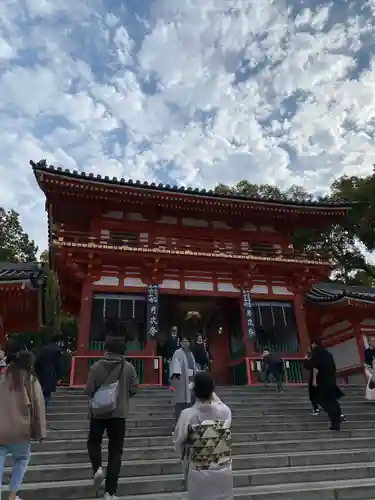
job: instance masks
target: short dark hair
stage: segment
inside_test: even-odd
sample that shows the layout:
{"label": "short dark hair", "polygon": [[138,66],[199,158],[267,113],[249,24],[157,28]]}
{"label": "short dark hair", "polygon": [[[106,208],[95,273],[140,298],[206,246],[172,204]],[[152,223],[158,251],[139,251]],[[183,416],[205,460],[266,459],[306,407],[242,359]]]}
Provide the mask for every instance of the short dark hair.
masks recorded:
{"label": "short dark hair", "polygon": [[314,344],[319,347],[322,347],[322,343],[321,339],[312,339],[311,344],[312,345]]}
{"label": "short dark hair", "polygon": [[210,399],[213,393],[215,388],[214,381],[212,375],[208,372],[198,372],[194,378],[194,389],[197,399],[204,401],[206,401]]}
{"label": "short dark hair", "polygon": [[125,354],[126,350],[126,344],[125,339],[124,339],[120,337],[110,336],[106,338],[105,347],[105,351],[112,354],[115,354],[123,356]]}

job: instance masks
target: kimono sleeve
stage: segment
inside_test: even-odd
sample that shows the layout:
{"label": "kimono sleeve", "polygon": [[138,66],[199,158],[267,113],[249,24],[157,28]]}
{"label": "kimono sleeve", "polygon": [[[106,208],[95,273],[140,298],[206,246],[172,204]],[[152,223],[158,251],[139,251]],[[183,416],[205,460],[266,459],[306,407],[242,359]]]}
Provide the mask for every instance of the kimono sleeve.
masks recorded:
{"label": "kimono sleeve", "polygon": [[139,383],[137,373],[133,365],[131,363],[131,372],[130,389],[129,393],[130,396],[134,396],[137,392]]}
{"label": "kimono sleeve", "polygon": [[183,370],[182,369],[182,363],[181,365],[180,355],[179,351],[175,351],[175,352],[172,359],[171,366],[171,372],[172,376],[175,375],[182,375]]}
{"label": "kimono sleeve", "polygon": [[191,408],[182,411],[179,418],[173,433],[173,442],[175,449],[179,454],[181,459],[184,458],[186,445],[187,440],[189,436],[189,429],[191,418]]}

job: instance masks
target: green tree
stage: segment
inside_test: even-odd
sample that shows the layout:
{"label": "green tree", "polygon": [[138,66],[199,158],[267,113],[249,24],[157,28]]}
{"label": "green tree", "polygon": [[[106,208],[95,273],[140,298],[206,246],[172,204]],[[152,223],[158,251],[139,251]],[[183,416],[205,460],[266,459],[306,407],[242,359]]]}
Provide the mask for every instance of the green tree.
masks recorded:
{"label": "green tree", "polygon": [[13,210],[7,211],[0,207],[0,261],[34,262],[37,260],[36,256],[38,249],[34,241],[30,239],[26,232],[23,229],[19,218],[19,214]]}
{"label": "green tree", "polygon": [[[330,195],[320,199],[320,201],[346,202],[351,204],[350,216],[340,224],[335,224],[324,231],[320,231],[308,228],[300,228],[295,231],[293,238],[293,245],[298,251],[328,253],[331,257],[334,268],[333,278],[338,281],[350,284],[363,284],[370,287],[375,279],[375,267],[370,264],[365,257],[363,250],[371,251],[375,250],[375,174],[366,178],[350,177],[341,177],[333,183]],[[302,187],[295,185],[284,191],[277,187],[266,184],[256,185],[244,180],[232,187],[220,184],[214,189],[217,194],[236,194],[261,199],[272,199],[280,201],[306,202],[314,200],[314,196]]]}

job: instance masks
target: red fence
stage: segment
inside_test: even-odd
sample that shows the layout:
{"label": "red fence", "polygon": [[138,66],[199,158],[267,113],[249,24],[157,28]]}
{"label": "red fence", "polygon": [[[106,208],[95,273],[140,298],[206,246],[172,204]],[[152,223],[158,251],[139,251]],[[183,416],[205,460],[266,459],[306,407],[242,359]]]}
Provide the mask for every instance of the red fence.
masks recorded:
{"label": "red fence", "polygon": [[[162,386],[162,358],[155,356],[126,356],[126,360],[134,365],[137,373],[140,385],[145,386]],[[104,356],[74,356],[72,359],[69,386],[73,388],[80,388],[85,386],[90,366],[97,360],[102,358]]]}

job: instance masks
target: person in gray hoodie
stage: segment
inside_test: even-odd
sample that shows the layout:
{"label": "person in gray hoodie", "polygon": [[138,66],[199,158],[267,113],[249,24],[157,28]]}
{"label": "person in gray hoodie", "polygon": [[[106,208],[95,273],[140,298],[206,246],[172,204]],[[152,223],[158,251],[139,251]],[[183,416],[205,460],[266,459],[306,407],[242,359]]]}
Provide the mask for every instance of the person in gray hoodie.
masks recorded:
{"label": "person in gray hoodie", "polygon": [[90,369],[85,390],[85,393],[91,400],[103,384],[110,384],[118,381],[118,396],[116,408],[110,414],[96,415],[91,414],[89,435],[87,444],[90,460],[92,465],[94,486],[98,490],[104,480],[104,472],[102,466],[102,452],[101,448],[102,440],[105,430],[108,437],[108,463],[105,480],[105,500],[115,500],[121,465],[126,426],[126,419],[129,412],[130,398],[135,395],[138,385],[138,379],[134,366],[124,359],[126,344],[124,338],[108,337],[106,342],[105,357],[97,361]]}

